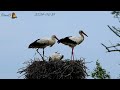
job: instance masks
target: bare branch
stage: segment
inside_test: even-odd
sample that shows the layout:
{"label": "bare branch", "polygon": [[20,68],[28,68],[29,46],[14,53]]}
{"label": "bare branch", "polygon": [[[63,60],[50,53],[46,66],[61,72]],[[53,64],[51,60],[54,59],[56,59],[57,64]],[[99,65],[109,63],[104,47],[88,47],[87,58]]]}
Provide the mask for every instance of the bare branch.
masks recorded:
{"label": "bare branch", "polygon": [[[105,44],[102,44],[106,49],[108,52],[120,52],[120,49],[118,48],[120,45],[120,43],[118,43],[115,45],[113,45],[110,41],[111,45],[112,46],[108,46],[110,47],[103,45]],[[114,26],[111,26],[111,27],[108,25],[107,25],[110,30],[117,36],[120,37],[120,29],[118,29]],[[120,19],[119,15],[120,17],[120,11],[114,11],[110,14],[113,14],[116,18]]]}
{"label": "bare branch", "polygon": [[116,51],[120,52],[120,50],[109,50],[109,52],[116,52]]}
{"label": "bare branch", "polygon": [[111,44],[111,46],[107,48],[115,48],[113,49],[118,50],[117,46],[118,48],[118,45],[115,45],[110,42]]}
{"label": "bare branch", "polygon": [[[108,25],[107,25],[113,33],[115,33],[119,38],[120,36],[116,31],[115,31]],[[112,28],[117,29],[115,27]]]}
{"label": "bare branch", "polygon": [[101,43],[108,51],[109,53],[110,51],[108,48],[108,47]]}
{"label": "bare branch", "polygon": [[118,49],[110,50],[110,48],[119,46],[117,45],[108,47],[101,43],[106,49],[108,52],[117,52],[115,51],[120,52],[120,50]]}
{"label": "bare branch", "polygon": [[112,26],[116,31],[120,32],[120,30],[116,29],[116,27]]}

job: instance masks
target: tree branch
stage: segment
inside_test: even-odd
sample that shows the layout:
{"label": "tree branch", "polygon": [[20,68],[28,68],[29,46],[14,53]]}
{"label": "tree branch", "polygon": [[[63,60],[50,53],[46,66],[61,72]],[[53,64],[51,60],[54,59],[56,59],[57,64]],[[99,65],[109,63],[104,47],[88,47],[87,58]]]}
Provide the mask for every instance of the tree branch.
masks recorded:
{"label": "tree branch", "polygon": [[[113,45],[110,41],[111,45],[111,46],[108,47],[101,43],[103,47],[104,46],[108,52],[120,52],[120,49],[117,48],[120,46],[120,43],[118,43],[115,45]],[[114,26],[110,27],[111,26],[107,25],[110,30],[117,36],[120,37],[120,29],[118,29]],[[113,11],[111,14],[115,15],[116,19],[117,17],[119,21],[120,18],[119,15],[120,17],[120,11]]]}
{"label": "tree branch", "polygon": [[[111,31],[117,35],[119,38],[120,36],[116,31],[115,31],[108,25],[107,25]],[[117,30],[114,26],[113,28],[118,31],[120,30]]]}
{"label": "tree branch", "polygon": [[110,50],[110,48],[115,47],[116,47],[120,44],[117,45],[108,47],[101,43],[106,49],[108,52],[117,52],[115,51],[120,52],[120,50],[118,49]]}
{"label": "tree branch", "polygon": [[120,30],[116,29],[113,25],[112,27],[117,31],[120,32]]}

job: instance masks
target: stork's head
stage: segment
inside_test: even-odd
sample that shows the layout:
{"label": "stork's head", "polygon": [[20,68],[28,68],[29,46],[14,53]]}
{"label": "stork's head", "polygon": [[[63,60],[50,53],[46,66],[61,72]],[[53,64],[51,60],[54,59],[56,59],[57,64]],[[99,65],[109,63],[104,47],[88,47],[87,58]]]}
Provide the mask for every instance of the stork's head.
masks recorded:
{"label": "stork's head", "polygon": [[54,38],[58,40],[60,40],[54,35],[52,35],[52,38]]}
{"label": "stork's head", "polygon": [[82,30],[78,32],[80,33],[78,34],[83,35],[83,34],[88,37],[87,34],[85,34]]}

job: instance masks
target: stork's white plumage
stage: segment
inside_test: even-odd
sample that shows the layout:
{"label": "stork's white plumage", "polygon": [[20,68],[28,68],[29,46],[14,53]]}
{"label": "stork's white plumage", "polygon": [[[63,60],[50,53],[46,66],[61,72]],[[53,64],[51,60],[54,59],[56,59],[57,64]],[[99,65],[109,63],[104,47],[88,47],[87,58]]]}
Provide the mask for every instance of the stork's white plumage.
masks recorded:
{"label": "stork's white plumage", "polygon": [[28,48],[33,48],[37,49],[37,52],[41,55],[38,51],[39,48],[42,48],[43,50],[43,61],[44,59],[44,48],[46,48],[48,46],[52,47],[55,43],[57,38],[58,41],[58,38],[54,35],[52,35],[51,38],[44,38],[38,39],[32,43],[30,44]]}
{"label": "stork's white plumage", "polygon": [[49,57],[49,61],[58,61],[63,59],[64,55],[59,54],[61,53],[56,52],[54,53]]}
{"label": "stork's white plumage", "polygon": [[[74,60],[74,52],[73,51],[74,51],[74,48],[76,45],[78,45],[83,42],[84,39],[84,35],[86,35],[88,37],[83,31],[79,31],[79,33],[81,36],[75,37],[75,36],[69,36],[69,37],[66,37],[59,40],[58,40],[58,43],[61,43],[63,44],[66,45],[72,48],[72,53],[71,53],[71,61],[73,56],[73,60]],[[84,35],[83,34],[84,34]]]}

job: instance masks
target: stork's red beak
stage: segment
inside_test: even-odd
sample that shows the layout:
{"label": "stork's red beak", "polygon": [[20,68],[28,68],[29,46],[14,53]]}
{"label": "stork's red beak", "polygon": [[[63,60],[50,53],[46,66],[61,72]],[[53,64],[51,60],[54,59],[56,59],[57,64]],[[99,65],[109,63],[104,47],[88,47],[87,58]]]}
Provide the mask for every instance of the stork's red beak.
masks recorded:
{"label": "stork's red beak", "polygon": [[83,32],[82,32],[84,35],[88,37],[87,34],[86,34]]}

